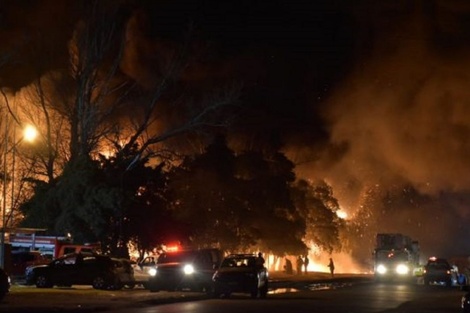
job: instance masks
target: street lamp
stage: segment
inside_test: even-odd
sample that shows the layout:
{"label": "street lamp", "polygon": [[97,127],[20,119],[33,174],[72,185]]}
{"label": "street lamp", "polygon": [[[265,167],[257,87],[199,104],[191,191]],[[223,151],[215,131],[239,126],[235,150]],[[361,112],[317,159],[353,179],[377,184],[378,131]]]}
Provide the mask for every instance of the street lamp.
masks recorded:
{"label": "street lamp", "polygon": [[4,148],[3,159],[3,188],[2,211],[2,227],[1,232],[0,263],[0,268],[5,268],[5,254],[6,256],[5,234],[7,230],[7,215],[6,213],[7,205],[6,201],[7,197],[7,157],[10,152],[12,152],[12,204],[13,202],[13,192],[15,168],[14,169],[15,164],[16,150],[17,145],[24,141],[33,142],[37,136],[37,131],[32,125],[28,125],[23,129],[23,133],[22,137],[9,148],[8,141],[9,143],[9,126],[7,121],[5,124]]}
{"label": "street lamp", "polygon": [[21,141],[22,139],[29,142],[33,142],[36,138],[38,134],[37,130],[34,126],[30,125],[26,125],[23,131],[23,137],[19,140]]}

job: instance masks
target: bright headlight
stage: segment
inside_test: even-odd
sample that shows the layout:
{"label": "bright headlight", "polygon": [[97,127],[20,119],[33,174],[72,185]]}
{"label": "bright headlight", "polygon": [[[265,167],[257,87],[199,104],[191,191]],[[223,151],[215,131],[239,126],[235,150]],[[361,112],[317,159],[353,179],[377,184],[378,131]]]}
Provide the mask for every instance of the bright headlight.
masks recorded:
{"label": "bright headlight", "polygon": [[148,270],[148,274],[151,276],[155,276],[157,272],[156,268],[151,268]]}
{"label": "bright headlight", "polygon": [[403,264],[399,264],[396,268],[396,272],[401,275],[404,275],[409,273],[409,267],[407,265]]}
{"label": "bright headlight", "polygon": [[467,295],[464,295],[461,300],[461,308],[463,309],[467,307],[470,303],[470,302]]}
{"label": "bright headlight", "polygon": [[378,265],[376,269],[377,273],[381,274],[385,274],[387,272],[387,268],[383,265],[381,264],[379,265]]}
{"label": "bright headlight", "polygon": [[187,275],[193,274],[194,272],[194,267],[190,264],[186,264],[183,269],[184,273]]}

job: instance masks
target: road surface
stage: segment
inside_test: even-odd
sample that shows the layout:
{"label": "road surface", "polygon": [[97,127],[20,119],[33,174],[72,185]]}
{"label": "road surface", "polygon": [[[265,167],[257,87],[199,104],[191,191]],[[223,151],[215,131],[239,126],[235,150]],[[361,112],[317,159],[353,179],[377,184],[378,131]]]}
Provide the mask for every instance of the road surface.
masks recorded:
{"label": "road surface", "polygon": [[332,280],[325,276],[317,275],[309,275],[300,277],[282,277],[271,282],[271,291],[267,299],[250,299],[248,295],[235,294],[228,299],[211,299],[201,293],[185,292],[162,292],[152,293],[141,288],[130,290],[108,291],[95,290],[88,286],[67,288],[40,289],[18,285],[14,286],[12,291],[0,305],[0,313],[16,313],[23,312],[34,313],[57,312],[81,313],[88,312],[117,312],[121,313],[134,312],[149,313],[156,312],[165,313],[174,312],[209,313],[213,312],[236,313],[264,312],[281,313],[303,312],[344,313],[370,313],[374,312],[387,313],[455,313],[460,312],[459,304],[463,292],[456,288],[447,288],[439,286],[427,286],[411,284],[377,284],[369,277],[358,277],[349,275],[339,276]]}

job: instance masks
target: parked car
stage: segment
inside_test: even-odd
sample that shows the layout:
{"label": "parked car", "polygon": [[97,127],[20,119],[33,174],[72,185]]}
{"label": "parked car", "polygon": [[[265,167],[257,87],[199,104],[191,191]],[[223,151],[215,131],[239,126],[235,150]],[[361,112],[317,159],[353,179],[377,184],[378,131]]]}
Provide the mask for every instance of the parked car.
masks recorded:
{"label": "parked car", "polygon": [[268,290],[268,271],[263,265],[258,262],[258,256],[251,254],[232,254],[225,258],[216,272],[213,277],[214,287],[214,296],[219,297],[223,295],[228,298],[233,292],[249,293],[252,298],[261,297],[266,297]]}
{"label": "parked car", "polygon": [[432,257],[429,258],[427,263],[424,267],[423,275],[424,283],[425,285],[434,284],[443,284],[446,286],[452,286],[452,268],[446,259],[440,258]]}
{"label": "parked car", "polygon": [[118,276],[118,288],[123,286],[133,290],[134,286],[135,288],[136,282],[134,275],[134,270],[132,266],[132,262],[131,261],[127,259],[117,258],[113,258],[112,260],[114,264],[116,272]]}
{"label": "parked car", "polygon": [[10,287],[10,278],[8,274],[1,268],[0,269],[0,301],[2,300],[9,291]]}
{"label": "parked car", "polygon": [[148,289],[148,282],[151,276],[150,272],[153,272],[156,266],[156,260],[157,258],[153,256],[148,256],[138,262],[133,262],[132,265],[134,271],[134,275],[136,284],[140,284],[146,289]]}
{"label": "parked car", "polygon": [[149,289],[153,292],[163,290],[169,291],[180,290],[203,291],[210,293],[212,290],[212,277],[220,263],[222,259],[222,252],[217,249],[202,249],[198,250],[188,250],[165,253],[159,256],[158,260],[153,273],[148,282]]}
{"label": "parked car", "polygon": [[47,265],[41,265],[28,267],[26,271],[26,284],[34,284],[39,288],[49,288],[55,286],[87,285],[91,285],[96,289],[119,289],[123,287],[122,274],[117,266],[116,261],[107,256],[95,254],[76,253],[72,253],[56,259]]}
{"label": "parked car", "polygon": [[51,262],[51,258],[49,258],[45,255],[38,251],[12,251],[11,255],[12,265],[10,273],[11,276],[25,276],[25,272],[27,267],[35,265],[40,265],[47,264]]}

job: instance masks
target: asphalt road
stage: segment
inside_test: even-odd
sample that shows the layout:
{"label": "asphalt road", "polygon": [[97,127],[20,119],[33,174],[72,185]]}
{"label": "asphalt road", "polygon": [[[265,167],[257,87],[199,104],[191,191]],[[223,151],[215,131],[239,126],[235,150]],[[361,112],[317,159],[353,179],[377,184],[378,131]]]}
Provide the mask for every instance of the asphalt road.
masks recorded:
{"label": "asphalt road", "polygon": [[460,312],[460,298],[462,294],[459,290],[437,286],[432,286],[397,284],[379,284],[369,283],[312,291],[303,290],[295,292],[281,293],[269,295],[268,298],[252,300],[246,295],[235,295],[227,299],[209,299],[202,301],[176,303],[140,308],[113,308],[108,312],[113,313],[200,313],[237,313],[241,312],[250,313],[268,312],[273,313],[309,313],[313,312],[332,313],[455,313]]}
{"label": "asphalt road", "polygon": [[[201,300],[208,298],[205,294],[194,292],[160,292],[152,293],[142,288],[126,289],[115,291],[96,290],[88,286],[73,286],[69,288],[57,288],[39,289],[33,286],[25,286],[19,281],[13,285],[11,291],[0,304],[0,312],[26,312],[30,313],[55,312],[90,312],[103,311],[116,308],[145,307],[169,303]],[[370,276],[364,275],[341,274],[332,279],[325,273],[310,273],[306,275],[296,276],[276,272],[270,274],[270,284],[271,294],[284,294],[303,290],[331,288],[333,286],[370,281]]]}
{"label": "asphalt road", "polygon": [[460,312],[459,304],[463,292],[455,288],[446,288],[439,286],[427,286],[412,284],[375,284],[368,275],[339,275],[332,280],[328,275],[314,274],[299,276],[278,275],[271,275],[271,290],[267,299],[250,299],[248,295],[234,294],[230,299],[210,299],[202,293],[188,292],[162,292],[152,293],[142,288],[138,288],[130,290],[108,291],[95,290],[88,286],[67,288],[40,289],[19,285],[13,286],[12,291],[0,305],[0,312],[11,313],[26,312],[30,313],[61,312],[118,312],[122,313],[133,312],[174,312],[209,313],[214,312],[235,313],[266,312],[279,313],[283,312],[366,313],[378,312],[383,313],[455,313]]}

